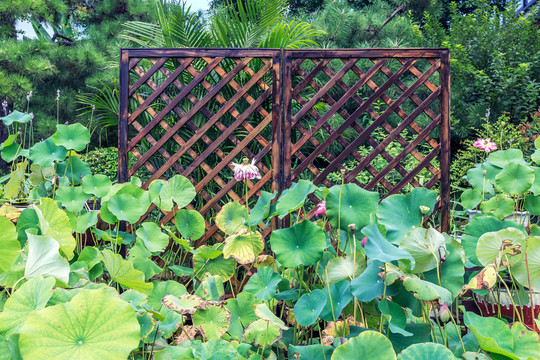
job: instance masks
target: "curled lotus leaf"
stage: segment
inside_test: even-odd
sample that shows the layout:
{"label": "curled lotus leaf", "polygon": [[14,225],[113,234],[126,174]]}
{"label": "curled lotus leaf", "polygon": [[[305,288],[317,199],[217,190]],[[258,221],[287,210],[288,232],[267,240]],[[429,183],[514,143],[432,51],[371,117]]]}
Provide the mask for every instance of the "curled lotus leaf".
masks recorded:
{"label": "curled lotus leaf", "polygon": [[8,126],[14,123],[15,122],[21,124],[25,124],[31,121],[33,116],[29,113],[23,113],[16,110],[14,110],[8,115],[0,118],[4,124],[4,125]]}
{"label": "curled lotus leaf", "polygon": [[162,304],[168,308],[177,312],[183,315],[190,314],[194,314],[196,310],[203,307],[206,308],[204,304],[208,302],[197,295],[185,294],[179,297],[169,294],[162,299]]}
{"label": "curled lotus leaf", "polygon": [[225,240],[225,245],[223,249],[223,254],[224,258],[233,258],[241,265],[252,263],[256,260],[257,256],[264,248],[264,243],[262,236],[259,232],[246,231],[228,236]]}
{"label": "curled lotus leaf", "polygon": [[282,330],[280,327],[262,319],[258,319],[249,324],[246,328],[244,332],[243,337],[245,341],[254,345],[265,348],[272,345],[282,337]]}
{"label": "curled lotus leaf", "polygon": [[220,211],[216,216],[216,224],[218,228],[227,234],[233,234],[238,232],[247,226],[244,225],[247,221],[247,209],[238,202],[236,201],[224,205]]}
{"label": "curled lotus leaf", "polygon": [[415,273],[422,273],[436,268],[438,264],[446,259],[446,241],[443,235],[432,227],[427,229],[420,227],[418,227],[413,229],[404,237],[399,246],[399,248],[409,253],[414,259],[414,268],[410,269]]}
{"label": "curled lotus leaf", "polygon": [[288,328],[282,320],[278,317],[269,309],[267,305],[263,303],[264,304],[254,304],[255,310],[255,314],[261,319],[267,321],[271,324],[275,325],[284,330],[287,330]]}
{"label": "curled lotus leaf", "polygon": [[90,142],[90,133],[88,129],[79,123],[74,123],[76,124],[64,125],[61,124],[57,125],[57,131],[53,134],[52,138],[54,142],[57,146],[62,146],[69,150],[81,151],[85,149],[86,145]]}

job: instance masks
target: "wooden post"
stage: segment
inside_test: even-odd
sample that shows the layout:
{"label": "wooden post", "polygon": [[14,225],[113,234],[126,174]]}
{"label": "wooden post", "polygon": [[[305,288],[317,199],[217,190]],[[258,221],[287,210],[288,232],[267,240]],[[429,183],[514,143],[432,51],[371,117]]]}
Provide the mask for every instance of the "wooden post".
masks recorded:
{"label": "wooden post", "polygon": [[450,233],[450,52],[448,49],[442,53],[441,58],[440,80],[441,92],[440,112],[441,111],[441,128],[440,132],[441,150],[440,158],[441,184],[440,188],[441,200],[441,232]]}

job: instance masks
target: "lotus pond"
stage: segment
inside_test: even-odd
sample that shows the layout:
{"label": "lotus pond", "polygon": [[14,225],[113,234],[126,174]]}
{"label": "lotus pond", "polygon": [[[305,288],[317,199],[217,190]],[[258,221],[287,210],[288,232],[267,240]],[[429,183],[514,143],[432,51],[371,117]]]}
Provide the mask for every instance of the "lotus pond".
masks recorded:
{"label": "lotus pond", "polygon": [[[145,190],[136,176],[128,183],[114,184],[105,175],[93,174],[80,156],[90,140],[90,132],[80,124],[60,125],[52,136],[24,150],[24,137],[14,132],[1,146],[1,157],[11,164],[12,172],[4,181],[0,214],[0,359],[294,359],[415,359],[540,359],[534,289],[540,289],[540,227],[503,219],[519,209],[540,216],[540,168],[524,161],[519,150],[494,151],[466,175],[471,187],[463,193],[462,202],[480,211],[455,237],[437,231],[437,193],[423,188],[385,198],[350,183],[324,188],[302,179],[279,195],[263,191],[251,209],[235,201],[224,205],[213,221],[218,226],[225,241],[195,246],[205,232],[205,219],[195,210],[186,209],[197,193],[189,180],[179,175],[153,183]],[[159,218],[138,222],[152,205],[163,211],[175,211],[174,223],[159,225]],[[256,164],[246,162],[237,165],[237,181],[257,180]],[[495,316],[488,317],[476,304],[489,293],[495,300]],[[288,228],[273,229],[274,219],[289,221]],[[24,123],[28,114],[15,113],[10,121]],[[511,295],[505,304],[501,296],[504,291]],[[261,232],[270,227],[269,237]]]}

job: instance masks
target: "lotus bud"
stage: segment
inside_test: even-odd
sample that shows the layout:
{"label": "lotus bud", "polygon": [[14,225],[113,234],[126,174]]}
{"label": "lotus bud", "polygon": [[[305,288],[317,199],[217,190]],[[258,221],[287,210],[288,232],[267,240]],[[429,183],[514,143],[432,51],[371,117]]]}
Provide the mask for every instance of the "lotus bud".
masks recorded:
{"label": "lotus bud", "polygon": [[351,231],[354,236],[355,227],[355,224],[349,224],[348,227]]}
{"label": "lotus bud", "polygon": [[364,237],[361,241],[361,246],[364,247],[366,246],[364,245],[366,245],[368,241],[368,237]]}
{"label": "lotus bud", "polygon": [[419,208],[422,214],[424,215],[428,214],[431,209],[429,207],[425,206],[419,206]]}
{"label": "lotus bud", "polygon": [[441,321],[445,323],[449,321],[450,319],[451,313],[449,309],[445,303],[443,303],[441,307],[439,309],[439,317]]}

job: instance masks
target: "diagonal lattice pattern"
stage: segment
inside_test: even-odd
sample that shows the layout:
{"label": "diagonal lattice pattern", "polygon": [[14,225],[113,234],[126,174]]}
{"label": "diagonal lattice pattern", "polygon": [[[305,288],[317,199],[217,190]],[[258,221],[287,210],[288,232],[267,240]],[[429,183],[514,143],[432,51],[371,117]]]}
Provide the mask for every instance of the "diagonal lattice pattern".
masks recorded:
{"label": "diagonal lattice pattern", "polygon": [[[175,174],[186,176],[195,186],[198,198],[187,207],[200,211],[206,220],[207,233],[198,244],[213,238],[220,242],[223,238],[212,219],[227,201],[246,202],[245,185],[234,180],[231,163],[245,157],[255,159],[263,179],[247,183],[249,205],[253,206],[259,191],[280,191],[299,179],[312,179],[315,183],[329,186],[350,181],[386,196],[413,187],[439,188],[441,195],[437,208],[441,213],[443,231],[448,228],[449,200],[449,56],[447,49],[297,50],[246,49],[123,49],[121,55],[121,90],[119,140],[119,181],[127,181],[132,175],[141,177],[146,188],[152,180],[169,178]],[[162,224],[174,220],[174,212],[162,214],[153,207],[145,216],[159,218]],[[265,236],[271,231],[267,228],[261,228]]]}

